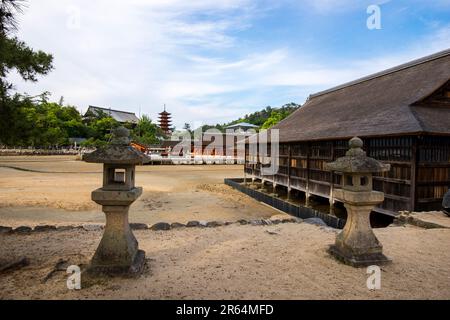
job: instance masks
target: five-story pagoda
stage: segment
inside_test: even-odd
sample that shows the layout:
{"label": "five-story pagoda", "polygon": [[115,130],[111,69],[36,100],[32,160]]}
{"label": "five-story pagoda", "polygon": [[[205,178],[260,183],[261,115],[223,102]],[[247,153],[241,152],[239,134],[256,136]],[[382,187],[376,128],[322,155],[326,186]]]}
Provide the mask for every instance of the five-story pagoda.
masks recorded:
{"label": "five-story pagoda", "polygon": [[171,132],[171,126],[172,122],[171,118],[171,114],[166,111],[166,107],[164,104],[164,110],[163,112],[159,114],[159,126],[164,133],[164,134],[169,135]]}

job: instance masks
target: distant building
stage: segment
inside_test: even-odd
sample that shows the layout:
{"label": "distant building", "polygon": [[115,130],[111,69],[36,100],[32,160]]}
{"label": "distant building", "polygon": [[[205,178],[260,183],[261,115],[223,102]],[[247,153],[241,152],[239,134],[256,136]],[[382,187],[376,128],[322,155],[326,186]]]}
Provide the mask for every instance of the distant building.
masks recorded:
{"label": "distant building", "polygon": [[252,129],[255,130],[259,128],[258,126],[248,123],[242,122],[240,123],[226,127],[227,130],[229,130],[241,131],[245,132]]}
{"label": "distant building", "polygon": [[134,113],[123,111],[116,110],[105,108],[93,106],[89,106],[89,107],[84,117],[87,118],[98,117],[104,114],[112,118],[118,122],[122,124],[127,123],[137,124],[139,120],[139,119]]}
{"label": "distant building", "polygon": [[164,110],[163,112],[159,114],[159,126],[163,132],[167,135],[171,134],[171,126],[172,122],[171,118],[171,114],[166,111],[166,106],[164,106]]}
{"label": "distant building", "polygon": [[[231,133],[202,133],[201,141],[195,138],[191,140],[190,147],[184,143],[182,138],[171,140],[164,140],[162,143],[162,147],[172,151],[169,153],[173,156],[182,156],[191,155],[192,157],[197,156],[226,156],[233,157],[236,161],[240,155],[243,161],[245,143],[245,139],[252,135],[252,132],[244,132],[239,131]],[[242,156],[239,153],[239,147],[241,147]]]}

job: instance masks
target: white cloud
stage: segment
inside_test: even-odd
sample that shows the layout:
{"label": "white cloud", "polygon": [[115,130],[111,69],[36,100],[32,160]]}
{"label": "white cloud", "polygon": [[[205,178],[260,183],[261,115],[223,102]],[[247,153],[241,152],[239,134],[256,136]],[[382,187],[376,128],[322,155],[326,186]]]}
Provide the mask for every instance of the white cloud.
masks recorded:
{"label": "white cloud", "polygon": [[[18,88],[33,94],[47,89],[57,97],[64,94],[68,103],[73,103],[85,109],[89,104],[106,105],[119,108],[128,108],[136,112],[141,106],[143,111],[155,115],[164,102],[173,101],[172,108],[183,108],[177,98],[190,95],[193,90],[205,91],[206,94],[224,90],[209,81],[192,83],[190,79],[191,67],[184,62],[192,47],[208,50],[216,50],[232,46],[234,39],[226,34],[231,30],[245,28],[248,21],[239,22],[239,18],[247,15],[251,7],[246,0],[192,1],[171,0],[167,1],[146,1],[140,0],[126,1],[62,1],[42,0],[29,3],[25,14],[21,19],[21,31],[19,36],[33,47],[53,53],[55,58],[55,70],[37,84],[20,84]],[[80,29],[67,29],[67,21],[72,18],[73,8],[79,8]],[[190,18],[195,14],[213,14],[219,12],[225,16],[216,15],[203,21]],[[183,81],[187,84],[183,90]]]}
{"label": "white cloud", "polygon": [[364,9],[371,5],[382,5],[391,1],[392,0],[338,0],[340,1],[332,0],[301,0],[300,2],[296,1],[293,2],[297,4],[303,6],[307,6],[317,12],[324,14],[333,14],[339,12],[345,12]]}
{"label": "white cloud", "polygon": [[[17,89],[34,94],[49,90],[57,101],[62,94],[67,102],[85,110],[89,104],[127,109],[131,111],[147,113],[154,119],[165,103],[173,114],[178,128],[186,122],[216,123],[234,119],[270,103],[296,102],[300,102],[306,95],[407,61],[445,48],[450,42],[450,29],[447,25],[425,39],[418,39],[419,46],[414,44],[402,51],[382,57],[359,61],[352,61],[344,65],[335,65],[333,61],[318,61],[309,50],[294,50],[288,47],[275,47],[265,52],[259,49],[239,51],[240,43],[235,34],[251,27],[255,19],[270,7],[260,7],[250,0],[157,0],[147,1],[141,0],[121,1],[99,0],[95,1],[41,0],[29,2],[29,8],[21,20],[21,31],[19,36],[33,47],[53,53],[55,57],[55,70],[36,84],[20,84]],[[80,29],[66,28],[71,6],[80,8]],[[317,1],[305,0],[319,10],[326,9],[330,1],[324,0]],[[344,0],[341,5],[351,5],[350,1]],[[272,94],[278,88],[283,88],[280,93]]]}

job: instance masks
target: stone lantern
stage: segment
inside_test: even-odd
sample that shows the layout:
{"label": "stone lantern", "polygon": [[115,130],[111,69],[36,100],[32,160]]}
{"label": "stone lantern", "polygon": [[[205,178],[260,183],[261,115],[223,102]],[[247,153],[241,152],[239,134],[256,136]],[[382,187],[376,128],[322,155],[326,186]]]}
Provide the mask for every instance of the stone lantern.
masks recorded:
{"label": "stone lantern", "polygon": [[326,164],[328,170],[342,173],[342,188],[334,191],[336,199],[343,202],[347,210],[348,215],[346,224],[343,230],[336,238],[335,245],[330,246],[329,251],[332,255],[347,264],[357,267],[382,264],[391,261],[382,252],[382,246],[376,237],[370,225],[370,214],[373,208],[384,201],[384,194],[381,192],[373,191],[372,174],[390,170],[390,165],[382,163],[372,158],[368,157],[362,149],[363,145],[363,141],[356,137],[349,141],[350,148],[345,157],[339,158],[335,162]]}
{"label": "stone lantern", "polygon": [[149,161],[145,155],[130,146],[129,132],[124,126],[114,130],[111,143],[106,147],[98,149],[92,153],[84,155],[83,160],[90,163],[103,163],[103,187],[92,192],[92,200],[101,205],[106,217],[106,224],[103,236],[99,246],[96,251],[87,272],[91,274],[133,274],[138,273],[142,270],[145,259],[145,252],[138,249],[138,243],[131,230],[128,219],[129,206],[142,194],[142,187],[135,187],[135,166]]}
{"label": "stone lantern", "polygon": [[449,189],[445,195],[444,195],[442,204],[444,213],[450,216],[450,191]]}

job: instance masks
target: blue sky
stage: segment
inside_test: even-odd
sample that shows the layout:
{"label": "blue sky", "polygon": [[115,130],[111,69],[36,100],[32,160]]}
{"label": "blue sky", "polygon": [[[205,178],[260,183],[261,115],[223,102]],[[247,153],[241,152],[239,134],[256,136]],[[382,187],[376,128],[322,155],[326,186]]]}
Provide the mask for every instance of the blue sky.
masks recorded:
{"label": "blue sky", "polygon": [[[105,106],[149,115],[154,120],[166,103],[178,129],[186,122],[194,126],[226,122],[269,105],[276,107],[290,102],[303,103],[309,94],[442,50],[450,48],[450,0],[427,1],[423,0],[296,0],[267,1],[235,0],[125,0],[40,0],[30,2],[21,20],[19,37],[35,48],[53,53],[55,57],[55,70],[37,83],[22,83],[14,76],[18,90],[34,94],[50,90],[55,101],[64,96],[65,102],[85,111],[89,105]],[[374,4],[381,8],[381,30],[369,30],[366,25],[368,6]]]}

